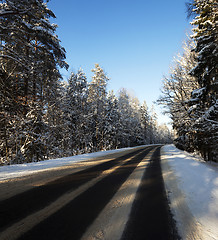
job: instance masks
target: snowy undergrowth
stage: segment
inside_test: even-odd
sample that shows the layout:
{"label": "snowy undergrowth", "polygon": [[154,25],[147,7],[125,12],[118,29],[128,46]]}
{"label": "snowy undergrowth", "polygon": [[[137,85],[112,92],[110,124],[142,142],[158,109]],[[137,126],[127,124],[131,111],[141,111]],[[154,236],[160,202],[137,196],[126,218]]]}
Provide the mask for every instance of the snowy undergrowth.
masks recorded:
{"label": "snowy undergrowth", "polygon": [[[178,150],[174,145],[167,145],[162,148],[162,162],[163,174],[167,190],[169,194],[171,205],[173,209],[180,233],[184,239],[199,239],[198,236],[202,239],[218,239],[218,165],[207,163],[200,160],[202,159],[192,156],[184,151]],[[199,229],[199,233],[193,234],[197,227]],[[193,228],[191,230],[191,224]]]}

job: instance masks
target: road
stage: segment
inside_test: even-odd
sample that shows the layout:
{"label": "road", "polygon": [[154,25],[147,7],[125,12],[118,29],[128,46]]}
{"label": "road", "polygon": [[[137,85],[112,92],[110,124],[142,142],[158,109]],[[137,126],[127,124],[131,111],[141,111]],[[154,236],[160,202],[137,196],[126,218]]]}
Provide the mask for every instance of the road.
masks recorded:
{"label": "road", "polygon": [[75,163],[75,166],[69,166],[50,172],[41,173],[38,177],[19,179],[4,183],[0,183],[1,194],[0,197],[0,239],[39,240],[45,240],[85,239],[131,240],[144,239],[152,240],[171,239],[178,239],[175,224],[171,215],[166,195],[161,171],[160,160],[160,150],[161,146],[155,146],[139,147],[120,154],[113,154],[106,157],[90,161],[79,167]]}

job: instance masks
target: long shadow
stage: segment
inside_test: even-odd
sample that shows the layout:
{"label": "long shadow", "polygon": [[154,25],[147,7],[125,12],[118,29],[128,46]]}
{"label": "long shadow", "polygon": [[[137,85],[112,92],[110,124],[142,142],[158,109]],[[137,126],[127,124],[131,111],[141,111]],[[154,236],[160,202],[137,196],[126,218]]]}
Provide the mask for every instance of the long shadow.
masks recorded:
{"label": "long shadow", "polygon": [[72,239],[76,240],[81,238],[87,228],[95,219],[129,176],[148,153],[153,148],[151,147],[143,151],[127,162],[125,163],[116,170],[109,175],[104,178],[65,206],[54,214],[52,215],[19,238],[21,240],[29,239],[33,240],[38,239],[42,240],[47,239],[57,240]]}
{"label": "long shadow", "polygon": [[[174,146],[168,146],[164,158],[167,175],[166,179],[169,190],[173,189],[173,192],[170,194],[173,207],[176,211],[176,217],[180,219],[180,229],[182,235],[195,239],[200,239],[203,231],[205,235],[212,235],[214,231],[217,227],[213,220],[209,223],[209,227],[205,226],[206,222],[204,220],[206,215],[213,209],[213,214],[214,218],[218,217],[217,209],[210,206],[215,206],[216,200],[213,194],[217,186],[215,180],[217,176],[217,169],[212,166],[207,162],[199,161],[199,159],[190,155],[183,151],[178,149]],[[208,232],[203,230],[204,228],[211,229]]]}
{"label": "long shadow", "polygon": [[0,231],[2,231],[17,221],[43,208],[48,205],[59,197],[63,194],[69,191],[74,190],[80,186],[97,177],[104,171],[111,168],[115,166],[124,160],[127,159],[144,150],[145,149],[139,149],[115,159],[102,163],[81,171],[71,174],[50,182],[42,186],[39,186],[19,194],[8,199],[4,200],[0,202]]}
{"label": "long shadow", "polygon": [[145,172],[135,198],[127,224],[125,228],[121,239],[124,240],[169,240],[179,239],[174,221],[171,214],[164,186],[160,163],[160,146],[153,154],[150,163]]}

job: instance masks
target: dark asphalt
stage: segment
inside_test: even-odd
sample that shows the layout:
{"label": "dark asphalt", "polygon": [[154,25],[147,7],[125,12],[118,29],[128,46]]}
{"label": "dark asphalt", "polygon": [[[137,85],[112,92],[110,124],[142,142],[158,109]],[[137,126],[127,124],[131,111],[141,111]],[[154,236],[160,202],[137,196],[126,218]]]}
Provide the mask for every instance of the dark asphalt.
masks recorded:
{"label": "dark asphalt", "polygon": [[144,173],[142,180],[137,192],[131,211],[130,216],[122,237],[122,240],[169,240],[180,239],[177,232],[175,222],[171,214],[165,190],[162,174],[160,160],[160,146],[153,154],[149,165]]}
{"label": "dark asphalt", "polygon": [[42,186],[35,187],[32,189],[24,192],[8,199],[0,201],[0,232],[14,223],[27,216],[45,207],[62,195],[67,192],[75,189],[79,187],[89,181],[99,176],[102,172],[115,166],[124,160],[131,157],[140,152],[144,150],[140,149],[115,159],[99,164],[79,172],[71,174],[50,182]]}
{"label": "dark asphalt", "polygon": [[85,231],[88,227],[95,219],[114,195],[120,187],[152,148],[148,148],[138,154],[132,159],[125,163],[116,170],[109,175],[104,178],[72,201],[54,214],[39,224],[31,230],[22,236],[19,240],[25,240],[29,239],[34,240],[46,240],[50,239],[55,240],[65,240],[71,239],[76,240],[81,238]]}
{"label": "dark asphalt", "polygon": [[34,227],[19,238],[19,240],[75,240],[80,239],[86,230],[92,223],[107,204],[138,165],[151,150],[156,148],[148,165],[145,170],[142,181],[138,189],[125,230],[122,236],[122,240],[168,240],[179,239],[176,229],[174,221],[170,212],[162,175],[160,161],[160,146],[152,146],[132,152],[123,156],[97,165],[70,175],[65,176],[42,186],[37,187],[0,202],[0,232],[21,219],[43,208],[48,205],[66,192],[74,190],[80,186],[99,176],[102,172],[111,168],[121,163],[127,159],[132,158],[120,166],[114,171],[108,175],[49,217]]}

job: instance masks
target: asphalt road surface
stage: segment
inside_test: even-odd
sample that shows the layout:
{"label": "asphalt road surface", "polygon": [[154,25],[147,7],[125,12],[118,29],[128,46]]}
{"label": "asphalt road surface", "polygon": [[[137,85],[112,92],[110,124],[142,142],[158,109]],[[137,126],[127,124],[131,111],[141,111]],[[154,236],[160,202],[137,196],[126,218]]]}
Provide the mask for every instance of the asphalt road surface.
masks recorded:
{"label": "asphalt road surface", "polygon": [[155,146],[142,147],[136,148],[121,154],[114,154],[104,158],[90,161],[81,168],[74,166],[70,166],[58,171],[58,175],[54,171],[52,180],[51,173],[46,172],[39,177],[44,180],[39,184],[36,180],[36,176],[28,180],[22,179],[14,180],[9,183],[0,182],[0,192],[4,188],[8,188],[8,197],[0,196],[0,239],[39,240],[71,240],[82,239],[87,240],[91,239],[126,240],[132,240],[143,239],[148,240],[175,239],[179,239],[176,229],[169,207],[166,195],[161,171],[160,160],[160,150],[161,146]]}

